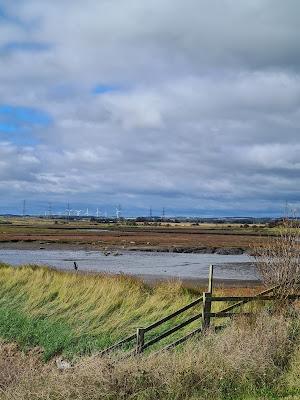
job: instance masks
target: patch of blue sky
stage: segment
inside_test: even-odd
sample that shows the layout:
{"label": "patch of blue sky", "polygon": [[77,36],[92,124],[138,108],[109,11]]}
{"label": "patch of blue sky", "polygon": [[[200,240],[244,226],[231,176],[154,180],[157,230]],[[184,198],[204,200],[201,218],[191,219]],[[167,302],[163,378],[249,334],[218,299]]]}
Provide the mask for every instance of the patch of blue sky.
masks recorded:
{"label": "patch of blue sky", "polygon": [[30,25],[32,25],[32,23],[29,23],[21,20],[21,19],[14,15],[12,15],[6,11],[5,6],[1,6],[0,4],[0,21],[3,20],[6,22],[18,25],[25,28],[30,28]]}
{"label": "patch of blue sky", "polygon": [[4,126],[3,128],[3,124],[0,124],[0,142],[2,141],[11,143],[17,146],[35,146],[39,144],[40,143],[40,139],[36,137],[30,132],[25,129],[20,129],[19,127],[9,126],[11,127]]}
{"label": "patch of blue sky", "polygon": [[47,44],[43,43],[35,42],[8,42],[0,47],[0,54],[7,54],[15,52],[43,52],[49,50],[51,46]]}
{"label": "patch of blue sky", "polygon": [[95,86],[92,91],[93,94],[103,94],[117,91],[121,90],[121,86],[113,84],[99,84]]}
{"label": "patch of blue sky", "polygon": [[0,5],[0,19],[10,20],[11,18],[7,13],[4,7]]}
{"label": "patch of blue sky", "polygon": [[13,106],[4,104],[0,106],[0,121],[4,119],[16,123],[28,123],[42,125],[49,125],[52,121],[51,116],[47,113],[41,110],[27,107],[19,106]]}
{"label": "patch of blue sky", "polygon": [[14,124],[10,123],[0,122],[0,135],[1,133],[1,132],[8,133],[14,133],[18,131],[18,127]]}
{"label": "patch of blue sky", "polygon": [[0,139],[9,141],[18,145],[32,145],[36,144],[40,141],[35,137],[34,132],[36,128],[47,127],[52,123],[52,119],[50,115],[41,110],[25,107],[6,105],[0,105]]}

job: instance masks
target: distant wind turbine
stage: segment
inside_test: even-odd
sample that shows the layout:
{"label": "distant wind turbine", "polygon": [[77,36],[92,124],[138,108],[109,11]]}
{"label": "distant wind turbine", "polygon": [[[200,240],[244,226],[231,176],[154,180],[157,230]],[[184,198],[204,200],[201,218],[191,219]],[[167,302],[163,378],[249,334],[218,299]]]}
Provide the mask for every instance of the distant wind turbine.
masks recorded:
{"label": "distant wind turbine", "polygon": [[121,205],[118,205],[116,208],[116,215],[117,219],[119,219],[121,214]]}

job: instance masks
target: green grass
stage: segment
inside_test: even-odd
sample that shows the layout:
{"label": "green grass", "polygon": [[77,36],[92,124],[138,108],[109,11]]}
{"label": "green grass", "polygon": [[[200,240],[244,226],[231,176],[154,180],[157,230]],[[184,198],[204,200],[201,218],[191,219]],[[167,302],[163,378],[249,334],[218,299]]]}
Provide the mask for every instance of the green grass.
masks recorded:
{"label": "green grass", "polygon": [[[34,266],[27,266],[16,268],[8,265],[0,264],[0,336],[8,341],[15,341],[25,348],[40,346],[44,351],[44,356],[47,360],[56,355],[61,353],[71,358],[76,355],[90,354],[106,348],[127,336],[135,332],[137,327],[145,327],[169,314],[201,296],[202,292],[184,289],[178,281],[168,282],[154,288],[150,288],[143,284],[140,280],[122,275],[117,276],[93,274],[78,274]],[[146,333],[145,342],[186,319],[202,311],[202,305],[199,304],[181,315]],[[166,338],[150,349],[154,350],[176,340],[199,326],[202,321],[198,320],[183,329]],[[222,308],[227,304],[218,302],[213,305],[213,312]],[[229,320],[219,319],[213,322],[222,325]],[[257,305],[245,306],[253,311],[250,307],[257,309]]]}
{"label": "green grass", "polygon": [[31,318],[24,313],[20,312],[8,307],[2,306],[0,308],[0,337],[12,342],[16,341],[24,348],[28,348],[40,346],[44,349],[44,356],[45,360],[65,349],[70,349],[74,345],[72,329],[66,324],[54,322],[41,318]]}
{"label": "green grass", "polygon": [[[0,338],[7,343],[15,342],[28,353],[25,357],[20,351],[8,352],[0,339],[0,388],[5,388],[2,395],[0,390],[0,400],[14,399],[27,400],[46,398],[55,400],[80,398],[99,399],[98,392],[103,391],[103,398],[110,399],[116,398],[142,400],[196,400],[212,398],[220,400],[300,400],[300,370],[299,315],[270,313],[257,306],[257,317],[252,320],[237,319],[219,334],[204,335],[169,353],[164,353],[151,357],[144,356],[121,361],[96,357],[80,357],[102,349],[133,332],[139,327],[146,326],[194,300],[200,294],[182,288],[178,282],[170,282],[152,289],[146,286],[139,280],[123,276],[77,274],[33,266],[15,268],[0,263]],[[56,370],[55,363],[40,364],[33,350],[36,346],[42,348],[44,362],[59,354],[76,360],[74,369],[62,373]],[[200,306],[155,330],[154,335],[202,310]],[[185,330],[190,331],[201,322],[197,321]],[[172,341],[176,339],[175,334],[167,340]],[[177,336],[185,334],[182,330]]]}
{"label": "green grass", "polygon": [[[136,328],[146,326],[183,306],[200,295],[183,289],[179,283],[167,283],[152,290],[138,280],[123,276],[77,274],[53,270],[41,267],[29,266],[14,268],[3,264],[0,270],[0,337],[10,341],[16,341],[24,347],[41,346],[44,350],[45,358],[48,359],[57,354],[62,353],[71,357],[78,354],[88,354],[105,348],[119,340],[135,332]],[[161,327],[148,333],[147,340],[200,310],[193,309],[165,324]],[[174,340],[184,334],[184,330],[164,341],[161,345]],[[196,322],[186,330],[191,330],[200,322]]]}

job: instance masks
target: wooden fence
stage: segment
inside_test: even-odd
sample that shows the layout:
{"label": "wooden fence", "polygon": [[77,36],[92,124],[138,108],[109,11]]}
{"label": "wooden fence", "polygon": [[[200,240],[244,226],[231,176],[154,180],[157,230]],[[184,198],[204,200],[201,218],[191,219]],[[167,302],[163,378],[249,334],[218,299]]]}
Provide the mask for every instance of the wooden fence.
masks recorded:
{"label": "wooden fence", "polygon": [[[199,327],[172,343],[160,350],[167,350],[180,344],[197,334],[203,333],[211,327],[211,318],[231,318],[239,314],[250,314],[243,312],[233,312],[231,311],[253,301],[274,301],[279,299],[273,293],[281,286],[278,285],[260,292],[253,296],[213,296],[213,274],[214,270],[213,265],[210,265],[209,270],[208,290],[201,297],[172,313],[146,327],[139,327],[136,332],[101,352],[100,354],[103,355],[115,350],[120,349],[125,346],[134,345],[133,350],[127,354],[140,354],[145,350],[165,338],[187,326],[196,320],[200,320]],[[152,330],[191,309],[202,304],[201,311],[155,337],[147,341],[145,339],[146,333]],[[213,302],[233,302],[235,303],[216,312],[211,311]],[[300,295],[289,295],[285,297],[290,300],[300,299]],[[217,330],[224,328],[220,326],[213,329]]]}

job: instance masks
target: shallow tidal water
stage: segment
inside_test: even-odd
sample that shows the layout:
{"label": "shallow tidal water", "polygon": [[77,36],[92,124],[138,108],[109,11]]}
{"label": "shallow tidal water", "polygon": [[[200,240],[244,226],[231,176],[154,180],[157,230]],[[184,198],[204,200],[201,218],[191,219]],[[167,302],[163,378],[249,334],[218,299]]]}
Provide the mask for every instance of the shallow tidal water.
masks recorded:
{"label": "shallow tidal water", "polygon": [[184,253],[145,252],[139,251],[123,251],[116,254],[113,252],[106,256],[101,251],[67,250],[24,250],[0,249],[0,261],[14,265],[31,264],[45,265],[61,269],[72,270],[74,261],[76,261],[80,271],[119,273],[141,276],[144,275],[165,278],[172,278],[206,279],[208,275],[209,264],[214,264],[214,278],[224,280],[231,279],[245,281],[258,279],[255,267],[253,263],[253,259],[247,255],[190,254]]}

